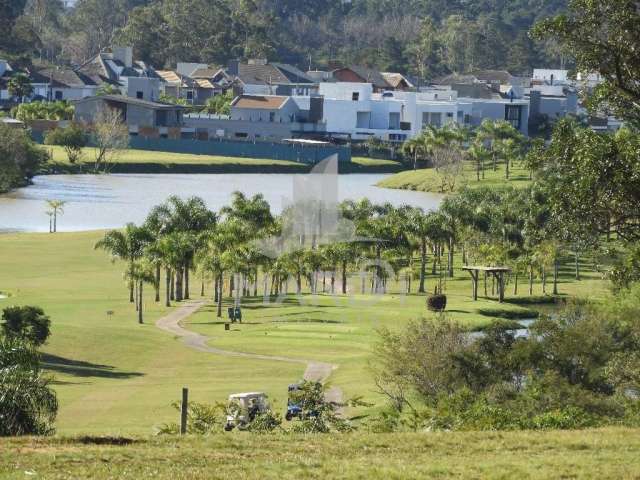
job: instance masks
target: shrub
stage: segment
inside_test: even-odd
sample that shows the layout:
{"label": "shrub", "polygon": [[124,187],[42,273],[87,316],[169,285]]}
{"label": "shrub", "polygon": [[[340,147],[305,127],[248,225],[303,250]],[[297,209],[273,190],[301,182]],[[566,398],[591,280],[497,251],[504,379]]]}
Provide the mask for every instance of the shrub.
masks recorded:
{"label": "shrub", "polygon": [[247,426],[246,430],[255,433],[268,433],[280,428],[282,423],[282,419],[280,415],[269,410],[265,412],[257,415],[251,423]]}
{"label": "shrub", "polygon": [[427,299],[427,307],[430,311],[437,312],[441,312],[446,309],[447,301],[447,296],[442,294],[436,294],[434,295],[430,295]]}
{"label": "shrub", "polygon": [[29,181],[36,173],[41,164],[47,161],[48,157],[47,152],[35,145],[25,130],[12,128],[8,126],[0,124],[0,193],[3,193],[11,189],[27,185]]}
{"label": "shrub", "polygon": [[[187,410],[187,434],[206,435],[221,432],[226,421],[226,404],[218,403],[212,405],[194,402],[189,402]],[[180,426],[175,422],[170,424],[164,424],[157,428],[156,433],[159,435],[175,435],[180,433]],[[177,401],[171,406],[179,412],[181,411],[181,402]]]}
{"label": "shrub", "polygon": [[1,326],[3,334],[7,337],[20,339],[28,342],[35,346],[39,346],[45,343],[50,334],[50,318],[46,316],[41,308],[32,306],[14,306],[4,308],[2,318],[3,322]]}
{"label": "shrub", "polygon": [[45,144],[50,145],[58,145],[64,147],[67,156],[70,163],[75,163],[80,159],[82,150],[87,144],[87,136],[84,130],[78,124],[72,124],[66,128],[57,128],[48,132],[45,137]]}
{"label": "shrub", "polygon": [[40,368],[40,361],[37,353],[32,345],[14,338],[0,339],[0,436],[35,435],[53,434],[53,423],[57,413],[58,405],[55,392],[49,387],[50,379],[42,375]]}

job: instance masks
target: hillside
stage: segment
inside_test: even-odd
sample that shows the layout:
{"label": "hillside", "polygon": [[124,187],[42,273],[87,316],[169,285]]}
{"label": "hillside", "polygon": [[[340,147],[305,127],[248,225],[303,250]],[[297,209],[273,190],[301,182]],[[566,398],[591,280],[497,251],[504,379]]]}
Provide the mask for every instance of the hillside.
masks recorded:
{"label": "hillside", "polygon": [[231,434],[207,437],[110,439],[98,439],[89,437],[41,439],[26,438],[0,441],[0,477],[9,479],[38,478],[149,478],[177,480],[190,478],[287,479],[362,478],[409,479],[438,478],[528,479],[587,478],[610,479],[635,478],[640,467],[640,437],[637,430],[623,429],[603,429],[578,432],[487,432],[392,434],[356,434],[308,436]]}
{"label": "hillside", "polygon": [[295,64],[302,69],[325,69],[334,64],[363,64],[385,71],[401,71],[421,81],[452,72],[462,72],[477,69],[507,69],[516,74],[525,73],[535,67],[556,66],[560,63],[559,53],[550,45],[533,43],[527,33],[536,21],[556,14],[566,7],[566,0],[487,0],[479,2],[432,0],[411,0],[399,3],[386,0],[304,0],[248,0],[240,2],[233,0],[78,0],[66,10],[56,1],[26,2],[22,0],[11,3],[2,21],[3,31],[13,29],[13,35],[5,35],[0,41],[0,50],[14,57],[20,54],[49,59],[57,63],[81,63],[99,51],[114,44],[133,44],[137,57],[157,67],[174,67],[176,62],[203,62],[220,66],[235,58],[263,58]]}

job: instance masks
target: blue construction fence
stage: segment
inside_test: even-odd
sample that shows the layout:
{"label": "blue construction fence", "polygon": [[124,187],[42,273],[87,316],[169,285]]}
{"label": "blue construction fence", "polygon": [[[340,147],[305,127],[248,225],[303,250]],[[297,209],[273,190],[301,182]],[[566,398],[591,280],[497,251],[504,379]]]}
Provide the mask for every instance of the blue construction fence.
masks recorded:
{"label": "blue construction fence", "polygon": [[[156,138],[155,139],[132,136],[130,140],[129,147],[133,149],[178,153],[266,159],[284,160],[313,165],[332,155],[337,155],[339,162],[351,162],[351,148],[346,146],[322,145],[308,145],[267,142],[238,141],[223,139],[207,140]],[[36,142],[43,143],[43,132],[32,132],[32,136]]]}

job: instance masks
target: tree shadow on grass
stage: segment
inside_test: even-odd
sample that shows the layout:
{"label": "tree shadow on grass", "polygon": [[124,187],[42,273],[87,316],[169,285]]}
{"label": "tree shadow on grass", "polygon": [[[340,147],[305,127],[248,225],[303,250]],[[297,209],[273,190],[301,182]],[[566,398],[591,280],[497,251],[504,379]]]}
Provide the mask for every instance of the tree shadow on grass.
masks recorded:
{"label": "tree shadow on grass", "polygon": [[88,362],[68,359],[54,355],[44,353],[41,357],[43,368],[54,372],[77,376],[78,377],[94,377],[120,379],[126,379],[145,375],[143,373],[135,372],[125,372],[116,370],[114,366],[95,364]]}

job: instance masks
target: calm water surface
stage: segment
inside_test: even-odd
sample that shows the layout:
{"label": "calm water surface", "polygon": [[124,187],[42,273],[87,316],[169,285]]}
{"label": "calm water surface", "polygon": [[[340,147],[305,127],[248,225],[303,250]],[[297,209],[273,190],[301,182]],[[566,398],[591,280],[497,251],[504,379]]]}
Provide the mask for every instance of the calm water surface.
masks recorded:
{"label": "calm water surface", "polygon": [[[220,174],[174,175],[125,174],[121,175],[56,175],[35,177],[31,186],[0,196],[0,231],[48,232],[47,199],[65,200],[64,214],[58,218],[58,231],[77,231],[120,227],[129,222],[141,223],[152,207],[162,202],[170,195],[174,194],[182,197],[201,196],[212,210],[216,210],[229,203],[231,193],[238,190],[250,196],[261,192],[271,205],[274,212],[280,212],[285,199],[292,199],[294,174]],[[350,199],[356,200],[366,197],[375,203],[389,202],[397,206],[404,204],[421,207],[427,210],[437,208],[442,197],[434,194],[377,188],[375,184],[388,175],[378,174],[339,175],[339,200]]]}

